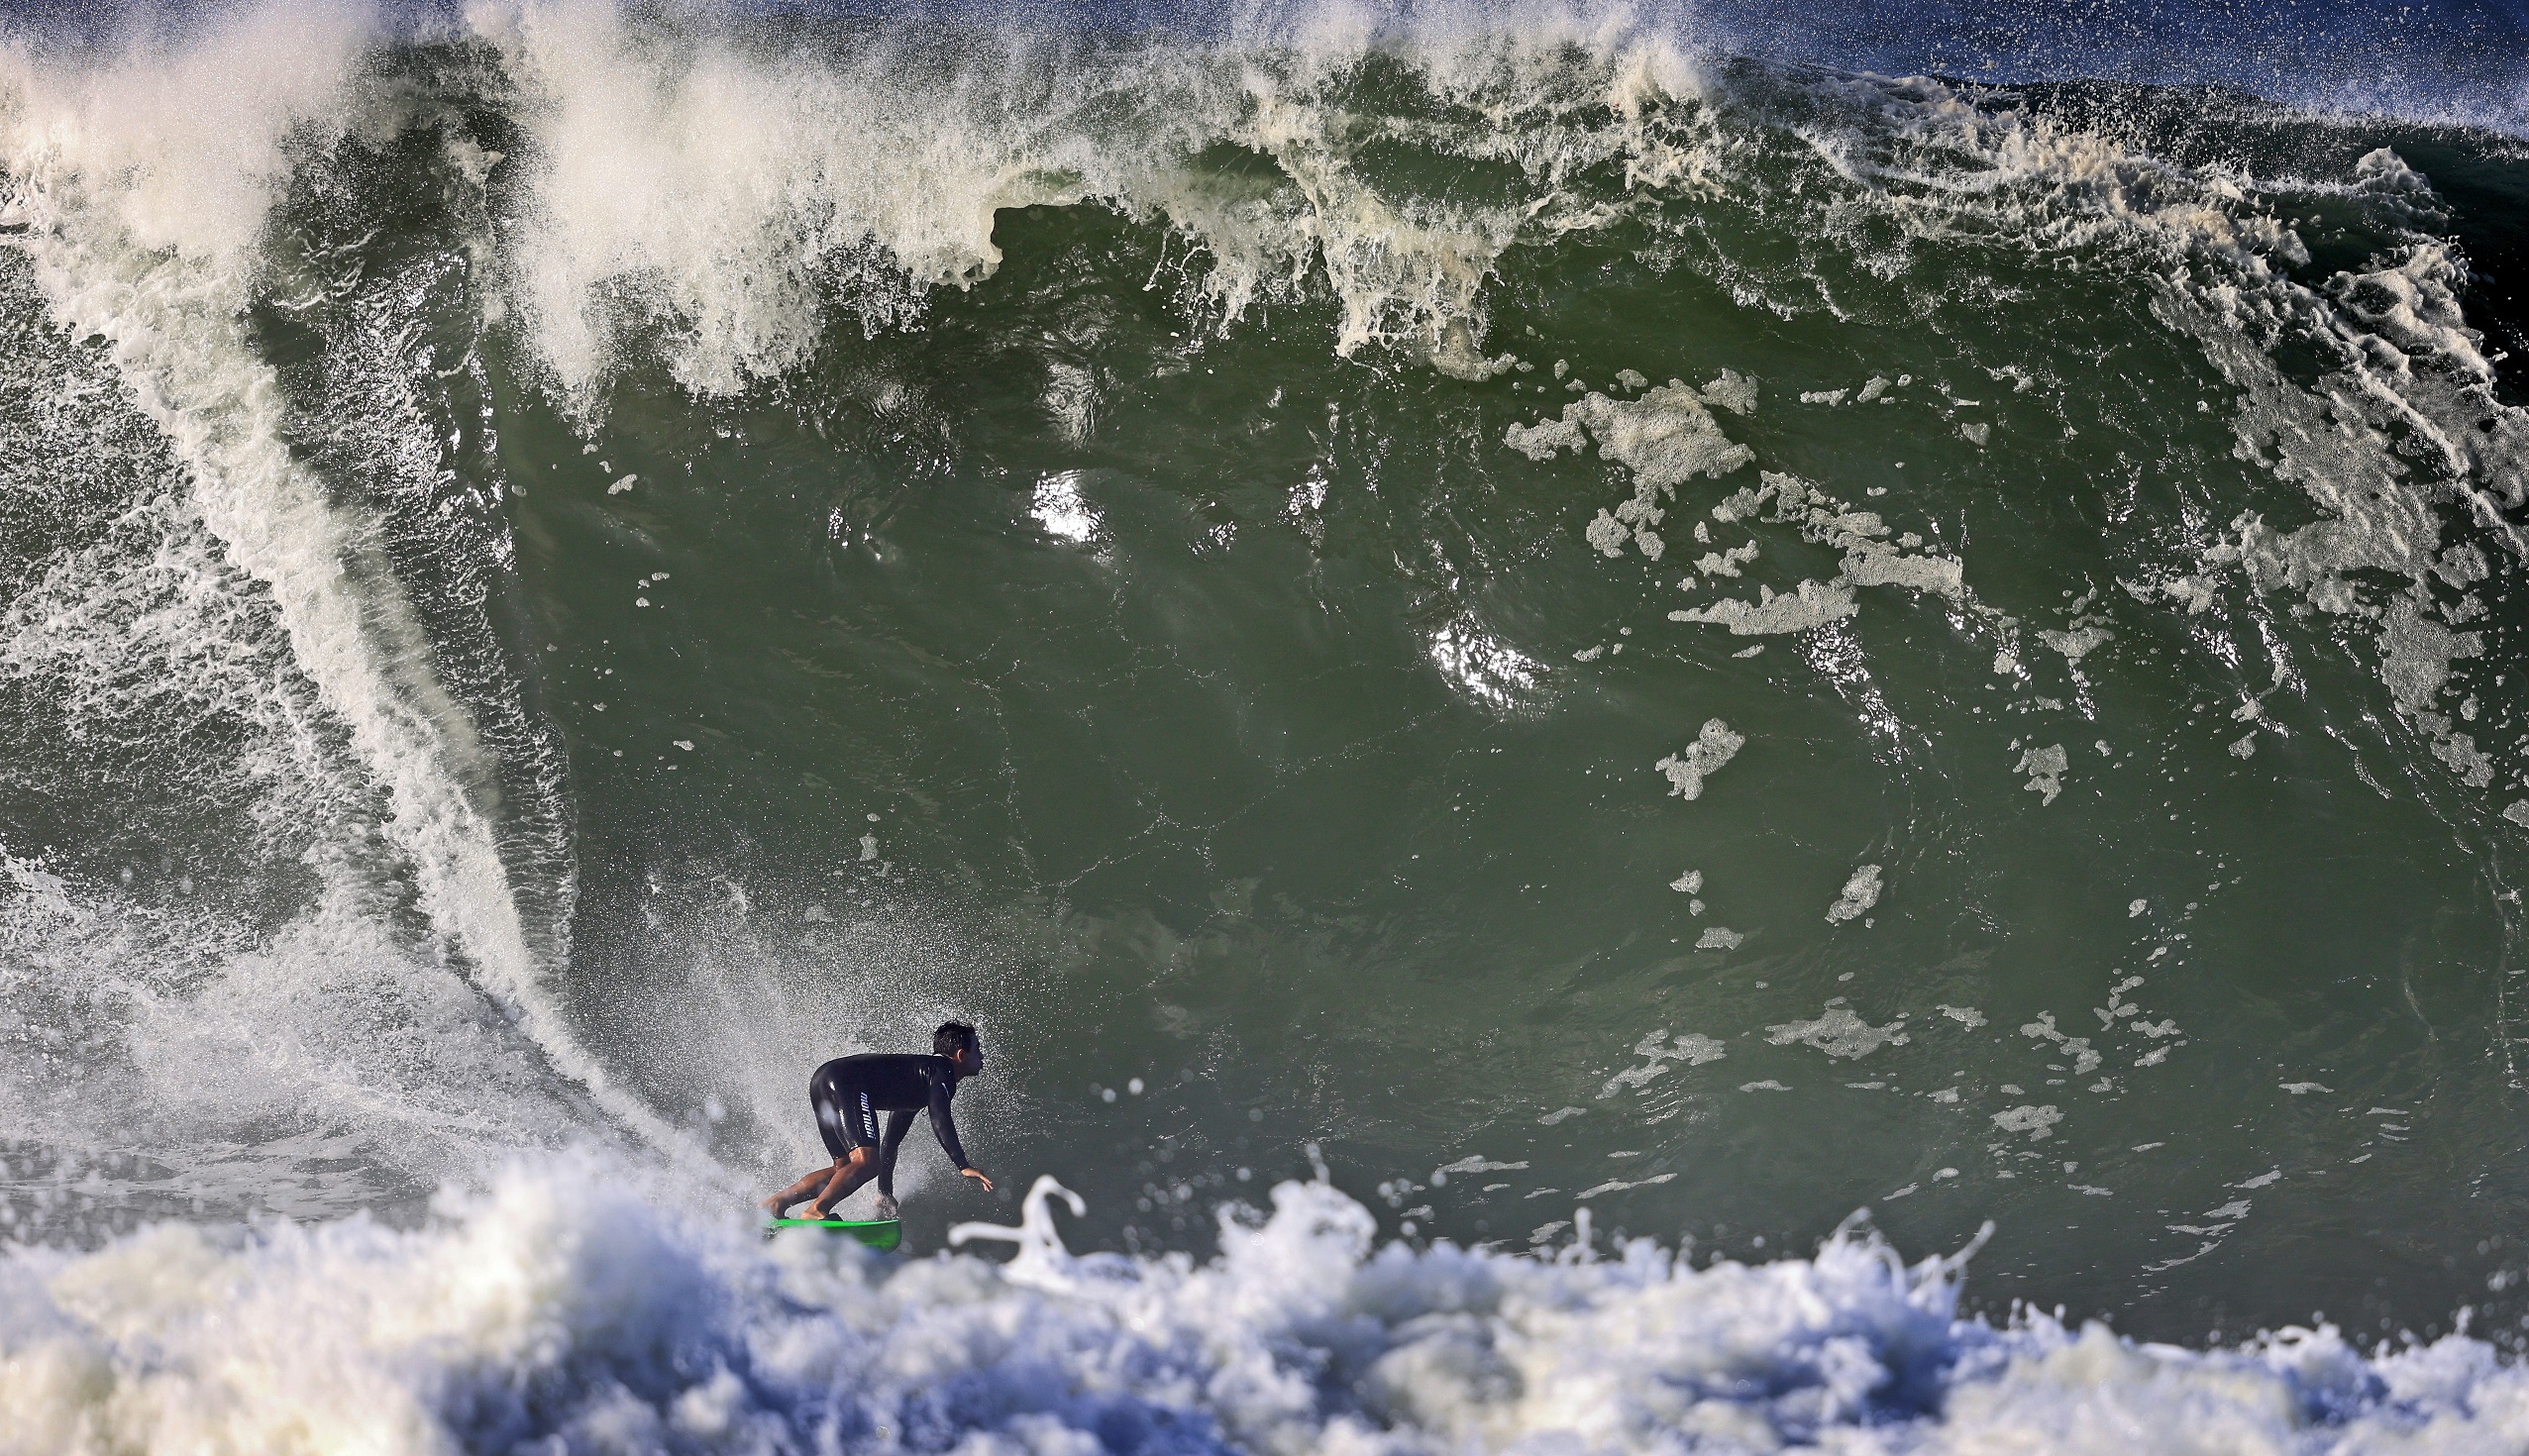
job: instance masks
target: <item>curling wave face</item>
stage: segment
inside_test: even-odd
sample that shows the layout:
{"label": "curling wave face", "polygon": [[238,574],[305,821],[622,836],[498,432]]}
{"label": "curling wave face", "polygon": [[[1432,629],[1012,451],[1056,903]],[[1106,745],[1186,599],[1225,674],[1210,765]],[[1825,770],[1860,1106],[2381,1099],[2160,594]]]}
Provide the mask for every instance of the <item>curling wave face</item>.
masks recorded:
{"label": "curling wave face", "polygon": [[[1069,1449],[1109,1375],[1134,1440],[1512,1445],[1570,1429],[1597,1448],[1803,1438],[1940,1449],[2164,1399],[2296,1448],[2388,1441],[2514,1398],[2480,1344],[2368,1358],[2326,1334],[2196,1357],[1955,1313],[1956,1284],[1854,1237],[1761,1271],[1510,1258],[1566,1237],[1562,1206],[1751,1259],[1870,1203],[1899,1238],[1941,1248],[1997,1219],[1984,1287],[2195,1338],[2330,1309],[2367,1336],[2455,1314],[2529,1328],[2513,1264],[2529,755],[2518,714],[2529,433],[2514,374],[2523,155],[2503,136],[2099,84],[1981,87],[1735,57],[1670,18],[1611,9],[1276,15],[1188,35],[927,21],[878,27],[537,0],[408,29],[334,5],[284,5],[107,50],[24,42],[0,55],[0,1150],[13,1229],[65,1250],[166,1215],[418,1213],[445,1181],[491,1180],[425,1229],[188,1234],[16,1258],[40,1407],[135,1437],[248,1415],[254,1392],[131,1395],[115,1268],[163,1258],[227,1298],[302,1312],[337,1264],[377,1342],[263,1356],[333,1361],[415,1440],[623,1422],[633,1445],[721,1421],[883,1444],[923,1426],[831,1404],[864,1329],[828,1306],[859,1289],[926,1359],[989,1361],[912,1313],[933,1286],[1048,1341],[1025,1380],[974,1374],[993,1439]],[[1026,1126],[1090,1195],[1089,1236],[1136,1257],[1072,1261],[1038,1234],[1005,1280],[974,1262],[818,1272],[660,1214],[576,1233],[557,1220],[564,1173],[489,1174],[524,1151],[599,1143],[658,1181],[726,1197],[815,1160],[798,1089],[825,1055],[911,1043],[956,1012],[998,1039],[969,1126]],[[1315,1136],[1401,1240],[1372,1258],[1362,1209],[1299,1190],[1262,1234],[1193,1210]],[[415,1306],[472,1257],[591,1276],[590,1296],[517,1294],[497,1339]],[[1612,1350],[1674,1403],[1583,1409]],[[684,1304],[589,1271],[617,1257],[683,1273]],[[554,1373],[555,1404],[487,1395],[499,1364]]]}

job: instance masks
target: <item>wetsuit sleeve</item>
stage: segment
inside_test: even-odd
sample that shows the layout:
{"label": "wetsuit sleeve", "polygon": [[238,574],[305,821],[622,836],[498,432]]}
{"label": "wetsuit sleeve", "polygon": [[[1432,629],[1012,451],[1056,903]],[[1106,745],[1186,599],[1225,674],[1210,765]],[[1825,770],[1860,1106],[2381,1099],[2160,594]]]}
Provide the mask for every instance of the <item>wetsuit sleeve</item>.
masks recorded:
{"label": "wetsuit sleeve", "polygon": [[929,1118],[940,1145],[960,1171],[973,1167],[964,1152],[956,1131],[950,1108],[951,1083],[943,1077],[932,1082],[929,1091]]}
{"label": "wetsuit sleeve", "polygon": [[898,1147],[908,1132],[914,1115],[910,1108],[890,1111],[884,1134],[877,1175],[878,1192],[882,1196],[893,1198],[893,1178]]}

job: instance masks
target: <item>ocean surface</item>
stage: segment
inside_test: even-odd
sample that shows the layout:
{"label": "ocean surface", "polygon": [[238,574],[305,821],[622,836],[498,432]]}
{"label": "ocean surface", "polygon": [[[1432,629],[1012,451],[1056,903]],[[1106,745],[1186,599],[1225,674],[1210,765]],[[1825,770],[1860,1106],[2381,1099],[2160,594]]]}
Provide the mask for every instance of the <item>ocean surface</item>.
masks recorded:
{"label": "ocean surface", "polygon": [[[309,2],[116,13],[32,4],[0,32],[0,1452],[848,1452],[858,1456],[1573,1456],[1704,1452],[2493,1452],[2529,1443],[2529,29],[2505,7],[1107,7],[894,12],[540,0],[407,11]],[[907,1256],[758,1236],[753,1200],[821,1161],[804,1083],[827,1057],[919,1047],[946,1016],[981,1024],[992,1066],[956,1102],[987,1195],[914,1131],[902,1161]]]}

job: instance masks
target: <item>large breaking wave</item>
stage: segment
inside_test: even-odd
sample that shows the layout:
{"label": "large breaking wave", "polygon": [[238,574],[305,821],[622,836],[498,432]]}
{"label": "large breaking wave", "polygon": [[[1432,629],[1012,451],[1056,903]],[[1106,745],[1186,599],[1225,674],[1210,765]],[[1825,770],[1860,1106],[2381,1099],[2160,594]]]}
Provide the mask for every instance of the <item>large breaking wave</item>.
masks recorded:
{"label": "large breaking wave", "polygon": [[[1048,453],[1089,449],[1137,388],[1277,330],[1388,379],[1497,392],[1395,405],[1473,497],[1546,501],[1517,539],[1352,547],[1423,579],[1408,664],[1492,722],[1599,691],[1672,628],[1719,674],[1781,641],[1875,762],[1934,798],[1971,781],[2034,813],[2071,791],[2163,823],[2177,758],[2118,785],[2134,739],[2179,738],[2133,706],[2112,750],[2094,690],[2134,620],[2160,631],[2207,779],[2317,739],[2384,749],[2400,790],[2487,872],[2492,1016],[2445,1035],[2515,1082],[2506,962],[2525,935],[2502,854],[2529,817],[2507,672],[2529,439],[2434,182],[2393,148],[2292,144],[2197,162],[2126,94],[2053,95],[1737,59],[1630,11],[1282,17],[1207,40],[916,24],[839,40],[810,21],[534,2],[409,31],[337,6],[285,6],[96,53],[20,45],[0,58],[7,525],[0,688],[22,738],[0,851],[0,1147],[23,1244],[0,1267],[0,1450],[700,1450],[1072,1456],[1087,1452],[1521,1452],[2512,1449],[2529,1436],[2529,1383],[2465,1333],[2365,1350],[2331,1327],[2182,1351],[2027,1310],[1962,1315],[1963,1259],[1909,1266],[1867,1230],[1762,1265],[1534,1228],[1532,1255],[1395,1240],[1321,1179],[1217,1222],[1217,1257],[1067,1254],[1040,1191],[1012,1260],[880,1261],[603,1192],[624,1176],[729,1198],[799,1151],[790,1063],[841,1018],[761,968],[827,934],[876,959],[949,934],[884,909],[837,930],[825,882],[894,868],[861,814],[787,922],[720,935],[685,988],[596,986],[578,976],[581,865],[553,643],[509,603],[522,491],[645,502],[668,493],[598,452],[635,391],[663,378],[699,439],[743,434],[714,411],[795,390],[819,441],[860,427],[909,478],[945,467],[955,389],[1016,379]],[[2177,1014],[2198,903],[2240,877],[2186,844],[2161,906],[2114,893],[2129,938],[2098,954],[2096,1031],[2040,1008],[1979,1072],[1843,1083],[1962,1123],[1996,1178],[2104,1201],[2130,1089],[2187,1096]],[[1553,1054],[1593,1109],[1680,1128],[1794,1088],[1738,1069],[1774,1049],[1831,1069],[1989,1024],[1964,993],[1902,983],[1865,1016],[1833,967],[1800,1014],[1693,1007]],[[959,320],[1007,377],[934,387],[835,354],[922,332],[1001,272],[1014,218],[1110,218],[1150,264],[1062,323]],[[1631,267],[1693,276],[1754,323],[1721,364],[1657,382],[1620,318],[1602,355],[1550,361],[1533,323]],[[2019,582],[1907,468],[1948,451],[1964,481],[2074,480],[2078,570]],[[1555,1100],[1487,1125],[1504,1145],[1408,1148],[1391,1210],[1510,1218],[1442,1172],[1527,1173],[1584,1109]],[[1800,918],[1807,934],[1858,934],[1978,841],[1932,830],[1908,862],[1857,843]],[[1654,908],[1607,915],[1728,957],[1757,931],[1702,859],[1636,874]],[[2154,1236],[2154,1275],[2215,1252],[2283,1173],[2181,1176]],[[1696,800],[1756,734],[1700,712],[1630,769],[1650,799]],[[1123,551],[1083,470],[1031,479],[1013,521],[1085,556]],[[1271,527],[1321,551],[1348,508],[1314,466],[1249,520],[1212,522],[1187,559]],[[1940,380],[1764,332],[1853,326],[1943,340]],[[733,878],[618,870],[624,921],[671,928],[679,892],[749,913]],[[1525,625],[1458,586],[1487,552],[1571,569]],[[1955,699],[1888,667],[1912,612],[1968,666]],[[1581,1199],[1661,1191],[1679,1171],[1593,1143]],[[1184,1229],[1195,1194],[1128,1148],[1100,1173]],[[344,1214],[446,1188],[429,1217],[217,1225],[231,1213]],[[1153,345],[1130,378],[1102,352],[1146,297]],[[546,406],[576,434],[548,460],[502,434]],[[2180,125],[2283,126],[2258,103],[2221,97]],[[1895,1198],[1962,1184],[1932,1138]],[[946,1007],[919,985],[869,1016],[893,1030]],[[2091,384],[2113,356],[2138,357],[2139,400]],[[680,526],[670,517],[603,523],[646,551]],[[1285,387],[1246,380],[1260,440]],[[2333,1092],[2287,1068],[2268,1097]],[[1982,520],[2058,506],[2035,490]],[[1165,1035],[1204,1014],[1162,1001]]]}

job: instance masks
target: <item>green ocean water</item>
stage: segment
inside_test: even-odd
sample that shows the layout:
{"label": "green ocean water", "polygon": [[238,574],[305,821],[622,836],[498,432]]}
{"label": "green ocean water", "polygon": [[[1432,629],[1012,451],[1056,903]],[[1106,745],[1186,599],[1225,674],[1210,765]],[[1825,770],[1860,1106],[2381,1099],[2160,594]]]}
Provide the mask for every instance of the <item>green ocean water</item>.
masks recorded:
{"label": "green ocean water", "polygon": [[[0,494],[0,1114],[14,1228],[72,1242],[164,1214],[417,1212],[434,1189],[534,1148],[595,1143],[624,1171],[737,1204],[818,1161],[803,1084],[827,1056],[916,1047],[943,1016],[978,1019],[995,1060],[957,1101],[968,1148],[1005,1190],[1051,1172],[1088,1198],[1081,1238],[1127,1251],[1210,1248],[1209,1207],[1322,1162],[1408,1240],[1556,1247],[1590,1224],[1747,1258],[1807,1249],[1860,1207],[1904,1249],[1954,1249],[1992,1221],[1971,1298],[2064,1305],[2145,1337],[2193,1339],[2325,1312],[2357,1332],[2529,1325],[2515,1289],[2528,767],[2519,724],[2525,441],[2515,348],[2529,156],[2498,134],[2312,117],[2221,93],[1973,87],[1680,56],[1641,40],[1458,36],[1266,50],[1084,43],[886,49],[816,32],[711,35],[534,11],[477,37],[342,49],[335,82],[242,82],[187,133],[117,102],[142,81],[12,60]],[[915,1137],[906,1154],[908,1242],[993,1209]]]}

